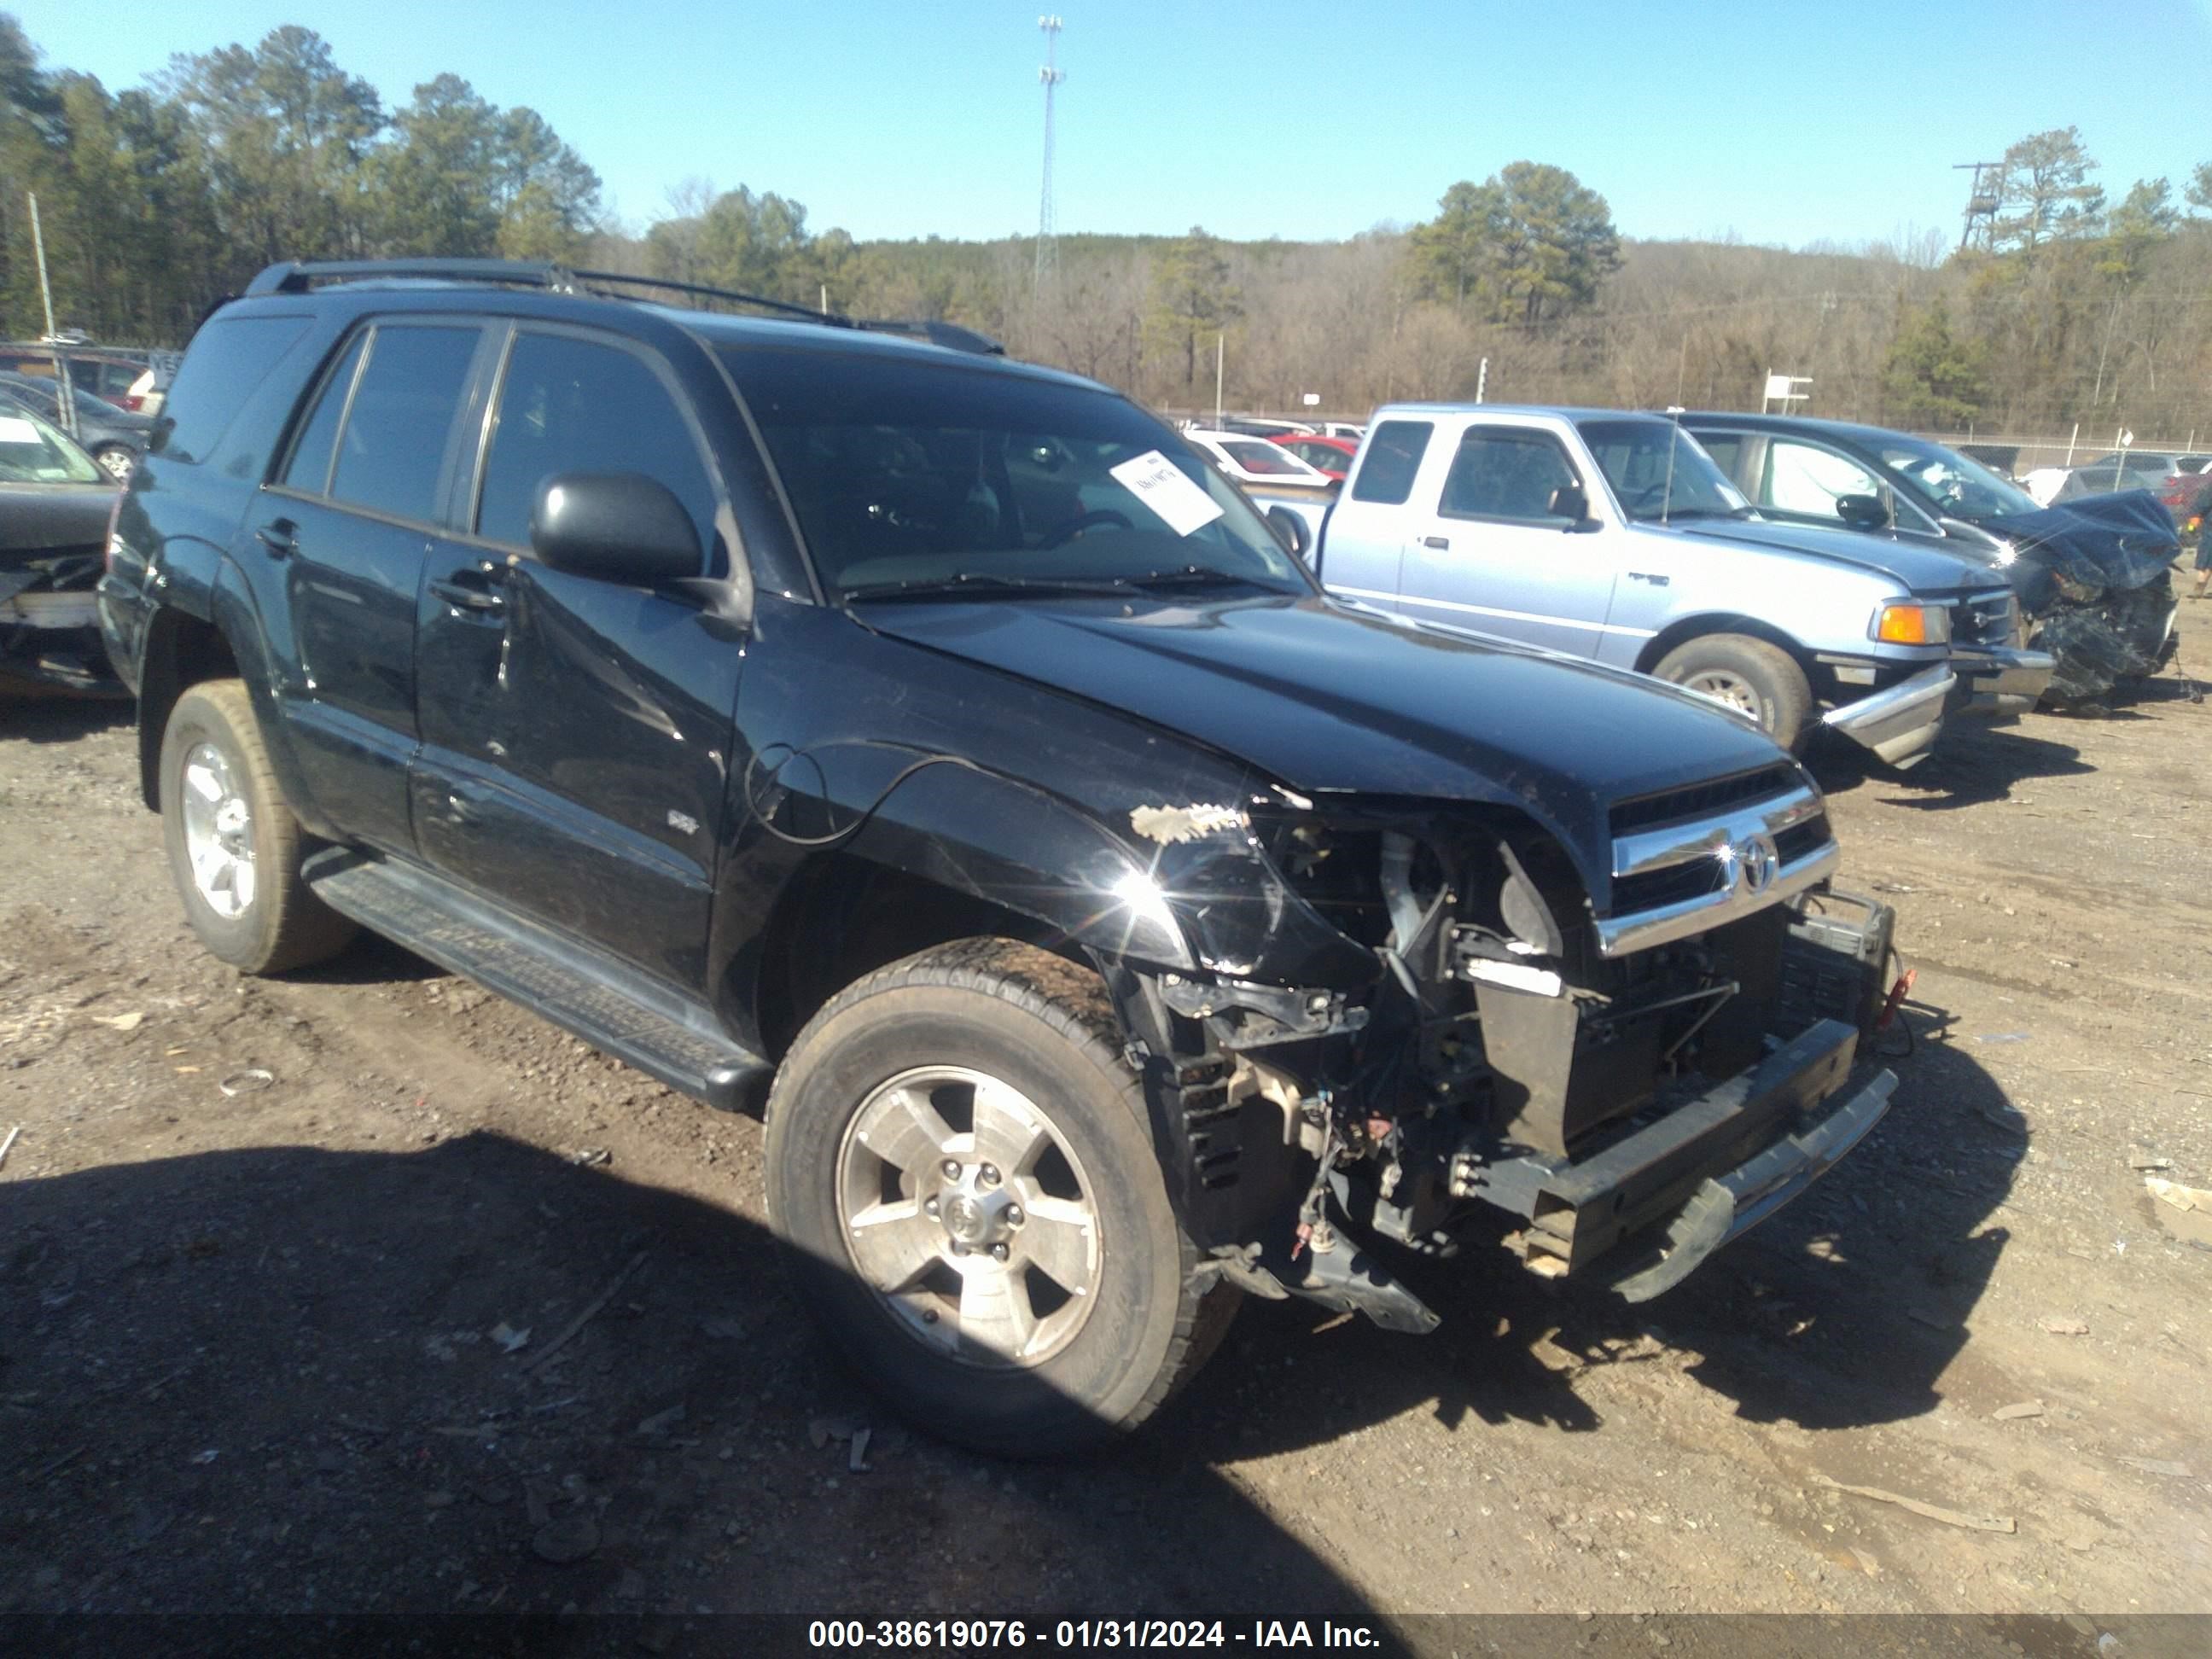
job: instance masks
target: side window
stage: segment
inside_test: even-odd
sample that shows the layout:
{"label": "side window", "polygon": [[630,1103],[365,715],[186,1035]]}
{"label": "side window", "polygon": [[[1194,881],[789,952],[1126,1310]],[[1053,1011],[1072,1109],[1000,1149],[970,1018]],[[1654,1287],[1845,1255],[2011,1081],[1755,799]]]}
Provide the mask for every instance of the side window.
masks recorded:
{"label": "side window", "polygon": [[300,433],[282,481],[287,487],[307,494],[321,495],[326,490],[339,422],[343,417],[362,354],[367,334],[356,334],[333,372],[329,375],[310,417]]}
{"label": "side window", "polygon": [[1729,479],[1741,486],[1743,482],[1741,470],[1744,435],[1741,433],[1700,430],[1692,434]]}
{"label": "side window", "polygon": [[703,549],[712,550],[715,537],[715,495],[692,430],[668,389],[643,359],[624,349],[568,336],[524,332],[515,338],[501,381],[496,422],[483,471],[475,532],[489,539],[526,548],[532,506],[543,482],[568,472],[641,473],[665,485],[692,515]]}
{"label": "side window", "polygon": [[1887,501],[1891,495],[1869,471],[1838,452],[1792,440],[1778,438],[1771,443],[1757,505],[1802,515],[1839,520],[1835,501],[1845,495],[1873,495]]}
{"label": "side window", "polygon": [[438,515],[438,486],[451,427],[479,337],[477,327],[384,325],[375,330],[338,440],[330,493],[337,501],[401,518],[428,520]]}
{"label": "side window", "polygon": [[1475,427],[1464,435],[1443,487],[1439,512],[1447,516],[1486,518],[1528,522],[1562,524],[1570,521],[1550,507],[1554,492],[1578,483],[1557,441],[1541,433]]}
{"label": "side window", "polygon": [[1377,426],[1367,441],[1351,492],[1353,500],[1401,506],[1410,497],[1414,481],[1434,429],[1431,422],[1388,421]]}

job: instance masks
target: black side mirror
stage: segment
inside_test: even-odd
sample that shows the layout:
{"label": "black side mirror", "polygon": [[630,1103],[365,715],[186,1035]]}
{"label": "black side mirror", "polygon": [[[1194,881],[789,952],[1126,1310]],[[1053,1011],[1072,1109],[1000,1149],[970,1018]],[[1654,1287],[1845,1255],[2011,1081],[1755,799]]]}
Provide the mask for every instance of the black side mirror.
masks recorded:
{"label": "black side mirror", "polygon": [[689,513],[665,485],[641,474],[572,474],[554,476],[539,486],[531,519],[531,541],[538,557],[550,568],[641,587],[701,575],[703,560],[696,528]]}
{"label": "black side mirror", "polygon": [[1277,505],[1267,508],[1266,517],[1271,529],[1285,550],[1297,558],[1304,559],[1311,548],[1311,537],[1304,520],[1286,506]]}
{"label": "black side mirror", "polygon": [[1548,510],[1551,515],[1566,519],[1571,527],[1579,526],[1589,518],[1589,506],[1586,494],[1578,484],[1571,483],[1558,487],[1549,497]]}
{"label": "black side mirror", "polygon": [[1847,494],[1835,498],[1835,508],[1841,521],[1850,527],[1869,530],[1885,528],[1893,522],[1889,508],[1881,498],[1875,495]]}

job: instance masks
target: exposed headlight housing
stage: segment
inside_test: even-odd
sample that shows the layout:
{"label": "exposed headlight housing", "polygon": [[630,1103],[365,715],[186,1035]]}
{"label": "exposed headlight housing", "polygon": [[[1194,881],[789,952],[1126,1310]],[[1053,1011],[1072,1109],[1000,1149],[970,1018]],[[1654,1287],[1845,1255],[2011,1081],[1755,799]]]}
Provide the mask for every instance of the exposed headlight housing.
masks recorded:
{"label": "exposed headlight housing", "polygon": [[1875,615],[1870,637],[1883,642],[1912,645],[1934,645],[1948,643],[1951,636],[1951,621],[1948,609],[1942,605],[1917,603],[1895,603],[1881,605]]}

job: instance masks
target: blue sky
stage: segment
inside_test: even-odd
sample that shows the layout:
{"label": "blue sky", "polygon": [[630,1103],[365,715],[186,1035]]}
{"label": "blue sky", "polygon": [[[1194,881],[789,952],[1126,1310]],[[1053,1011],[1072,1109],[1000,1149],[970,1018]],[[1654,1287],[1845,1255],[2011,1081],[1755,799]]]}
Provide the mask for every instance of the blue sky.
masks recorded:
{"label": "blue sky", "polygon": [[[1427,216],[1446,185],[1524,158],[1566,166],[1607,198],[1624,233],[1648,238],[1734,234],[1754,242],[1863,241],[1917,226],[1956,233],[1966,181],[1949,164],[1993,158],[2027,132],[2077,124],[2116,198],[2136,176],[2185,177],[2212,149],[2212,0],[2138,0],[2118,11],[2036,0],[1886,0],[1532,4],[1479,0],[1055,1],[1063,6],[1057,180],[1060,229],[1329,238]],[[81,0],[3,0],[54,65],[88,70],[114,88],[134,84],[176,52],[252,40],[286,21],[313,27],[395,105],[437,72],[456,71],[496,103],[534,106],[601,172],[614,208],[635,227],[665,213],[665,191],[688,174],[797,197],[817,229],[841,224],[859,236],[988,236],[1035,229],[1041,152],[1037,0],[790,0],[618,9],[563,0],[238,0],[216,6],[175,0],[119,14]]]}

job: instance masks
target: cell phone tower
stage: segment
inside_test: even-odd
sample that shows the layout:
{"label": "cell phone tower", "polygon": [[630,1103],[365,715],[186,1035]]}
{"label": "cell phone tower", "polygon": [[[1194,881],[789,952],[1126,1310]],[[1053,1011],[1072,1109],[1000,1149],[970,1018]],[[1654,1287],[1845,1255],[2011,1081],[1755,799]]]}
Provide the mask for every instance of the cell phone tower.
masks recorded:
{"label": "cell phone tower", "polygon": [[1066,76],[1056,65],[1056,40],[1064,21],[1057,14],[1039,16],[1038,25],[1047,41],[1047,61],[1038,73],[1044,94],[1043,151],[1039,228],[1035,252],[1034,287],[1040,291],[1056,272],[1056,242],[1053,182],[1054,89]]}

